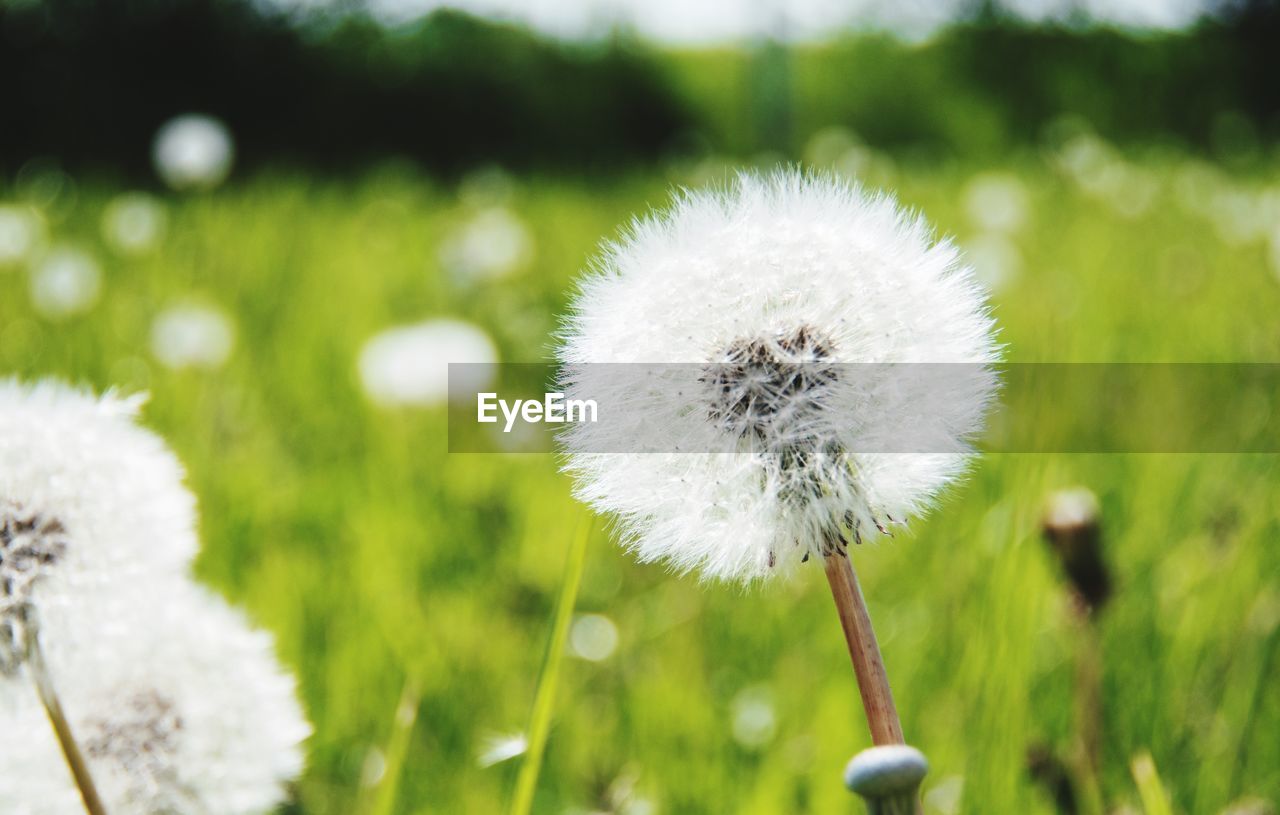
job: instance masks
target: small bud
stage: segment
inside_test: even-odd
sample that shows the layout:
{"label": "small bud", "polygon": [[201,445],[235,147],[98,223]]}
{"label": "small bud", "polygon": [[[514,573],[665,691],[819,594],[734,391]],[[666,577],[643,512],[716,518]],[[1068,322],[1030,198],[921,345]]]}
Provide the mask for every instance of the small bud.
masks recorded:
{"label": "small bud", "polygon": [[1074,488],[1053,493],[1047,504],[1042,523],[1045,538],[1057,555],[1074,592],[1085,610],[1091,613],[1101,608],[1109,599],[1112,589],[1110,573],[1102,557],[1098,500],[1087,488]]}

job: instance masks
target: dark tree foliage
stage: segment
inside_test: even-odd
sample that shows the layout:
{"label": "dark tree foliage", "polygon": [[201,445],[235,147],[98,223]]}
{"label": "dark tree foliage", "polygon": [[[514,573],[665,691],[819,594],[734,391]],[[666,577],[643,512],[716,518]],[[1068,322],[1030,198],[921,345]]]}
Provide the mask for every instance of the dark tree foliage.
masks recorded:
{"label": "dark tree foliage", "polygon": [[340,170],[385,157],[410,157],[435,170],[454,171],[483,160],[512,166],[551,165],[587,168],[653,157],[692,122],[656,67],[643,53],[619,41],[597,46],[564,46],[512,27],[492,24],[455,12],[439,12],[414,25],[389,30],[355,13],[324,30],[259,10],[247,0],[51,0],[17,3],[0,1],[0,73],[5,86],[0,109],[0,164],[11,166],[33,156],[53,156],[70,166],[146,172],[152,135],[171,116],[186,112],[207,112],[226,120],[236,137],[240,166],[284,161]]}

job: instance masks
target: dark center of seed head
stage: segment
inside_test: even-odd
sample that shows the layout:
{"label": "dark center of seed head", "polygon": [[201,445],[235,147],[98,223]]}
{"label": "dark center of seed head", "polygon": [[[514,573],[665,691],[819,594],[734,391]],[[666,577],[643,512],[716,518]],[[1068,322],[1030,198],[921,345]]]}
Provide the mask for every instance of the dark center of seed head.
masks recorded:
{"label": "dark center of seed head", "polygon": [[831,358],[834,350],[830,341],[811,326],[801,326],[791,331],[734,340],[723,352],[718,360],[707,365],[700,380],[712,390],[708,417],[721,428],[740,438],[752,437],[768,444],[777,443],[785,447],[802,446],[811,422],[821,410],[823,397],[837,377]]}

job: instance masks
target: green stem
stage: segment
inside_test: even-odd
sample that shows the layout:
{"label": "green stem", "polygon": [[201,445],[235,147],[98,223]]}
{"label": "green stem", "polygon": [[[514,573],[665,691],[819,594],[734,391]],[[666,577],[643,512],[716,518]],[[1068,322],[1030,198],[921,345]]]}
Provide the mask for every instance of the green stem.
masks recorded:
{"label": "green stem", "polygon": [[584,513],[576,531],[569,554],[556,610],[551,638],[540,675],[529,726],[527,752],[519,773],[510,815],[530,815],[553,712],[557,686],[570,625],[584,569],[587,545],[591,530],[590,516]]}

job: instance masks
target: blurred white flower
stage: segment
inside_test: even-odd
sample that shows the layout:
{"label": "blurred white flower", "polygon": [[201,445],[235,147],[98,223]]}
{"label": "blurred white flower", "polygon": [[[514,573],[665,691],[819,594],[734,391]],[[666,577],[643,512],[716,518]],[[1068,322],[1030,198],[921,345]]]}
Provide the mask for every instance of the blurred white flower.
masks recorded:
{"label": "blurred white flower", "polygon": [[488,767],[517,757],[524,754],[528,748],[528,742],[524,734],[518,733],[507,735],[497,735],[486,738],[482,749],[477,758],[479,766]]}
{"label": "blurred white flower", "polygon": [[[951,242],[936,242],[927,223],[900,210],[893,199],[828,177],[786,173],[742,176],[726,193],[686,192],[669,212],[637,221],[625,237],[608,248],[572,306],[559,356],[567,364],[564,385],[571,398],[596,398],[609,421],[566,425],[567,468],[576,478],[576,494],[598,510],[616,515],[623,543],[645,561],[666,560],[678,571],[699,570],[707,577],[752,580],[831,550],[846,534],[855,539],[928,510],[934,495],[960,473],[968,461],[968,437],[979,429],[995,385],[989,366],[998,356],[984,294]],[[662,363],[648,381],[595,363]],[[956,374],[907,376],[897,363],[971,363],[951,366],[904,366],[913,370],[955,369]],[[679,448],[643,446],[656,435]]]}
{"label": "blurred white flower", "polygon": [[230,319],[218,309],[201,305],[182,305],[169,308],[159,314],[153,324],[151,332],[151,352],[164,365],[172,369],[196,368],[216,369],[225,363],[234,347],[235,331]]}
{"label": "blurred white flower", "polygon": [[531,232],[521,219],[511,210],[501,207],[490,207],[475,215],[441,245],[439,256],[442,264],[449,273],[462,280],[503,278],[521,268],[532,258],[534,244]]}
{"label": "blurred white flower", "polygon": [[67,247],[60,247],[52,250],[40,260],[31,273],[31,299],[34,309],[43,316],[52,319],[63,319],[90,311],[98,301],[102,286],[102,272],[96,260],[90,255],[80,250]]}
{"label": "blurred white flower", "polygon": [[742,690],[734,697],[731,707],[732,718],[731,729],[735,740],[744,747],[755,749],[764,746],[774,739],[777,727],[777,719],[771,695],[766,687],[755,687]]}
{"label": "blurred white flower", "polygon": [[102,223],[102,230],[105,241],[120,253],[131,255],[142,255],[153,249],[163,236],[167,223],[167,215],[163,206],[154,196],[139,192],[120,194],[111,200],[104,211]]}
{"label": "blurred white flower", "polygon": [[[182,579],[138,594],[128,602],[106,606],[82,628],[83,636],[71,647],[61,638],[49,638],[46,655],[71,727],[108,811],[126,813],[170,813],[174,815],[264,815],[286,799],[285,785],[298,776],[304,763],[300,745],[311,732],[295,695],[295,682],[276,661],[270,635],[250,627],[242,616],[217,597]],[[79,799],[44,712],[24,682],[12,682],[4,689],[11,703],[0,708],[0,731],[20,745],[0,766],[0,799],[29,815],[58,815],[78,811]]]}
{"label": "blurred white flower", "polygon": [[965,186],[964,199],[966,211],[972,223],[985,231],[1014,232],[1025,226],[1029,207],[1029,195],[1023,182],[1013,174],[1001,172],[991,172],[975,175]]}
{"label": "blurred white flower", "polygon": [[457,384],[469,390],[485,386],[492,376],[491,366],[498,361],[497,348],[483,330],[471,324],[451,319],[440,319],[386,330],[369,340],[361,351],[358,368],[366,392],[372,400],[384,405],[435,405],[447,400],[449,392],[449,363],[472,363],[476,365],[459,370],[456,375],[462,378]]}
{"label": "blurred white flower", "polygon": [[175,190],[205,190],[214,188],[221,184],[230,173],[234,159],[234,146],[231,134],[226,125],[216,118],[200,114],[186,114],[171,119],[158,130],[153,143],[152,156],[155,169],[164,182]]}
{"label": "blurred white flower", "polygon": [[985,232],[965,242],[965,255],[973,267],[976,278],[991,292],[998,293],[1002,291],[1017,278],[1022,268],[1022,257],[1019,248],[1011,239],[1001,232]]}
{"label": "blurred white flower", "polygon": [[595,614],[580,615],[574,622],[570,634],[570,646],[574,654],[589,661],[603,661],[613,654],[618,644],[618,631],[616,625],[606,616]]}
{"label": "blurred white flower", "polygon": [[0,271],[23,262],[33,254],[43,242],[44,225],[41,219],[36,212],[27,207],[12,205],[0,205]]}
{"label": "blurred white flower", "polygon": [[140,399],[101,398],[51,381],[30,386],[0,379],[0,675],[20,663],[24,613],[33,616],[53,648],[73,648],[87,644],[74,620],[100,614],[111,596],[149,592],[155,580],[185,575],[196,549],[194,501],[182,484],[184,470],[160,439],[134,422]]}

